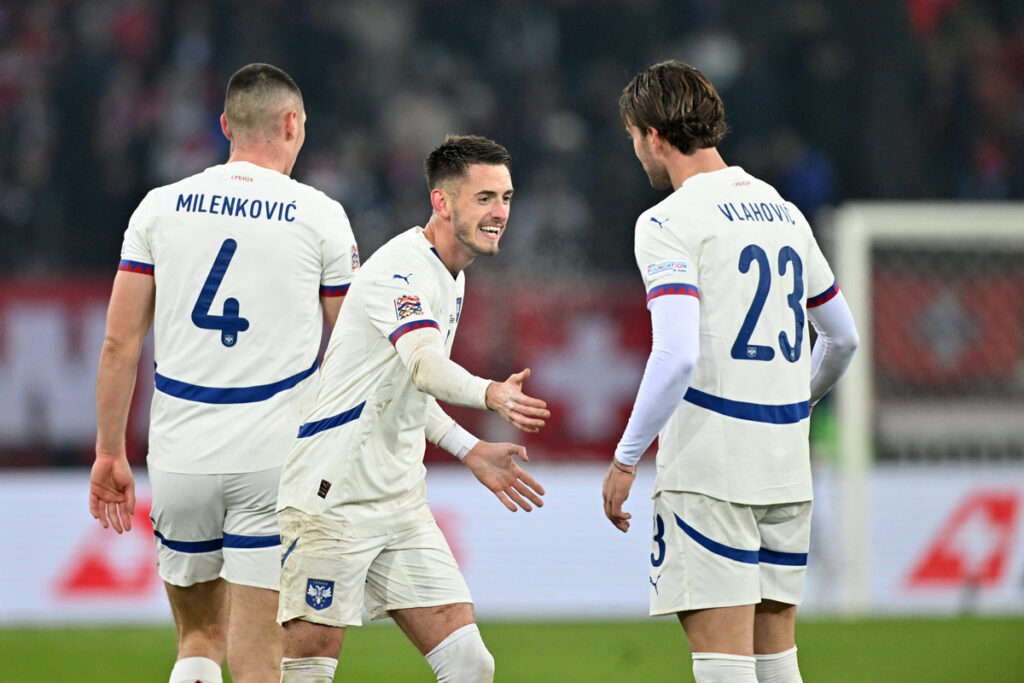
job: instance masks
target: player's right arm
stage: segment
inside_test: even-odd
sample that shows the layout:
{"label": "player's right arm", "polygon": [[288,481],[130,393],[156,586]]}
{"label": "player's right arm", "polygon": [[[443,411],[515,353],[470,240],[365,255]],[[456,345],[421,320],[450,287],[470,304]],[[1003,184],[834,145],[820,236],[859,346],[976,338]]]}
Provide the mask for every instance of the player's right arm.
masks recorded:
{"label": "player's right arm", "polygon": [[116,275],[109,305],[105,335],[97,372],[97,421],[96,458],[91,472],[89,505],[91,513],[105,529],[111,524],[118,533],[130,529],[135,504],[134,483],[126,452],[126,438],[127,422],[142,346],[153,319],[155,296],[155,283],[152,275],[121,270]]}
{"label": "player's right arm", "polygon": [[404,334],[396,340],[395,347],[407,369],[411,380],[417,389],[448,403],[495,411],[511,424],[526,432],[538,432],[550,415],[543,400],[528,396],[522,390],[523,383],[530,375],[529,368],[514,374],[503,382],[491,381],[475,376],[447,357],[440,331],[435,327],[425,327]]}

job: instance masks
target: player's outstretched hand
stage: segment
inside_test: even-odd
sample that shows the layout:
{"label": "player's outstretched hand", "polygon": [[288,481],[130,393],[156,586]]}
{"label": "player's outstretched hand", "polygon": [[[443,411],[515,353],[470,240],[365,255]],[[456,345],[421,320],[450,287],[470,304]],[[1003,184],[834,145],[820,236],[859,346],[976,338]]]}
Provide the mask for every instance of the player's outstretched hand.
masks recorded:
{"label": "player's outstretched hand", "polygon": [[508,422],[522,431],[535,434],[545,424],[544,420],[551,416],[546,407],[546,402],[526,395],[522,390],[523,383],[530,375],[530,368],[525,369],[512,375],[503,382],[491,382],[486,391],[486,407],[498,413]]}
{"label": "player's outstretched hand", "polygon": [[135,510],[135,490],[132,472],[125,455],[114,455],[98,454],[92,467],[90,481],[89,508],[93,517],[98,520],[103,528],[113,527],[118,534],[131,530],[131,520]]}
{"label": "player's outstretched hand", "polygon": [[606,516],[614,526],[623,532],[627,532],[630,525],[631,513],[623,512],[622,507],[628,496],[635,477],[635,466],[628,467],[612,461],[604,478],[602,496],[603,494],[604,510]]}
{"label": "player's outstretched hand", "polygon": [[465,455],[464,462],[483,485],[493,492],[506,508],[513,512],[520,508],[528,512],[532,510],[531,503],[538,507],[543,507],[544,488],[518,465],[514,457],[529,461],[524,446],[510,443],[492,443],[481,440]]}

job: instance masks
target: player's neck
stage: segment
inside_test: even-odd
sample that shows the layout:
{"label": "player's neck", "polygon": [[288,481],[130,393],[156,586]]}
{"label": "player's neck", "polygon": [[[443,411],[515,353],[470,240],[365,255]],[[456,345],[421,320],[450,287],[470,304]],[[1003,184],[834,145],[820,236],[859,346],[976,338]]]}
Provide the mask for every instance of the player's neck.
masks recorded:
{"label": "player's neck", "polygon": [[271,150],[261,149],[239,149],[236,147],[231,153],[226,163],[243,162],[248,162],[261,167],[276,171],[285,175],[289,175],[290,169],[286,156]]}
{"label": "player's neck", "polygon": [[441,260],[453,278],[472,263],[475,256],[471,255],[467,258],[454,236],[454,230],[449,226],[440,226],[439,224],[443,219],[433,214],[423,230],[423,235],[434,247]]}
{"label": "player's neck", "polygon": [[711,172],[728,168],[726,164],[715,147],[700,149],[689,155],[685,155],[677,152],[672,158],[666,160],[666,166],[668,170],[671,183],[674,190],[679,189],[686,180],[698,174]]}

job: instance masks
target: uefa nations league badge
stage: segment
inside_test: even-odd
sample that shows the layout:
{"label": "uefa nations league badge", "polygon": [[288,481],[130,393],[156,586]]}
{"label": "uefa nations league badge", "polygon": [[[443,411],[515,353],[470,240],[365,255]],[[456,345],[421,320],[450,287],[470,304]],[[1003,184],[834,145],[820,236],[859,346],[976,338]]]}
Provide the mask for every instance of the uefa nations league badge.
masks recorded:
{"label": "uefa nations league badge", "polygon": [[317,579],[307,579],[306,603],[314,609],[319,610],[325,609],[331,605],[333,599],[334,581],[321,580]]}

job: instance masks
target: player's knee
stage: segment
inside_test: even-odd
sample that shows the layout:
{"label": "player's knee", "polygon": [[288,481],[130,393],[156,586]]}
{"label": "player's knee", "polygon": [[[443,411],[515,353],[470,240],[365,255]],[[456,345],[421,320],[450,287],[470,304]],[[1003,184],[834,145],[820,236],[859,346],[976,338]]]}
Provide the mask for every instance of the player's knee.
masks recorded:
{"label": "player's knee", "polygon": [[493,679],[495,668],[493,657],[486,647],[475,624],[470,624],[455,631],[430,652],[425,657],[435,673],[438,683],[490,683]]}
{"label": "player's knee", "polygon": [[697,683],[758,683],[755,667],[755,657],[747,656],[705,652],[692,653],[694,677]]}
{"label": "player's knee", "polygon": [[307,657],[305,658],[283,658],[281,664],[281,683],[329,683],[333,682],[338,660],[328,657]]}

